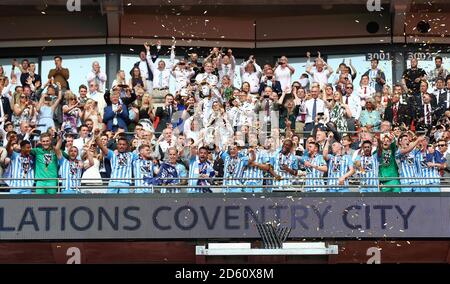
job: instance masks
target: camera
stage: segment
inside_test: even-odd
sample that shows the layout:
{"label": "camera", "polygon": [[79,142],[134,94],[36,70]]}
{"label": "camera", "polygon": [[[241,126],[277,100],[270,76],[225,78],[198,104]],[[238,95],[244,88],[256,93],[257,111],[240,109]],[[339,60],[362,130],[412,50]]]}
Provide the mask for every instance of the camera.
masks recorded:
{"label": "camera", "polygon": [[267,80],[272,80],[273,76],[267,76],[267,78],[266,76]]}

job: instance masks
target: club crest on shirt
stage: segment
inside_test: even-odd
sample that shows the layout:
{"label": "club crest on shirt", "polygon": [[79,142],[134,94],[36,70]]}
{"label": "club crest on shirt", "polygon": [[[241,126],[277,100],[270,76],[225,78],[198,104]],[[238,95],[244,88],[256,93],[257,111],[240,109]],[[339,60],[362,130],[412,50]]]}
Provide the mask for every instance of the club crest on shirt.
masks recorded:
{"label": "club crest on shirt", "polygon": [[44,161],[44,163],[47,167],[52,161],[52,156],[54,155],[50,154],[45,154],[43,155]]}
{"label": "club crest on shirt", "polygon": [[391,152],[390,151],[386,151],[383,156],[383,164],[385,165],[389,165],[390,163],[391,156]]}
{"label": "club crest on shirt", "polygon": [[28,157],[20,157],[20,162],[24,175],[27,175],[29,171],[32,167],[32,162],[30,158]]}
{"label": "club crest on shirt", "polygon": [[146,174],[150,172],[151,170],[151,163],[149,162],[144,162],[140,167],[140,171],[142,174]]}
{"label": "club crest on shirt", "polygon": [[128,162],[128,158],[126,154],[124,154],[120,153],[117,157],[119,167],[120,166],[126,166]]}
{"label": "club crest on shirt", "polygon": [[340,172],[341,168],[341,160],[343,159],[335,159],[333,163],[332,171],[335,172]]}

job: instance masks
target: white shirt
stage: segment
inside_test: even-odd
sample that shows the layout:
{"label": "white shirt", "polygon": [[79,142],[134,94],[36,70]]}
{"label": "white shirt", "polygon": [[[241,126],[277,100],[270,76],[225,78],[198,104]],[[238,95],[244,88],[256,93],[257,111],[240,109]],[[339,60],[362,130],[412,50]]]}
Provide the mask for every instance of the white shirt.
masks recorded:
{"label": "white shirt", "polygon": [[[149,76],[148,67],[147,69],[147,64],[148,61],[152,62],[151,58],[147,58],[146,60],[140,60],[139,67],[141,73],[141,77],[142,76],[147,79]],[[146,61],[147,59],[147,62]]]}
{"label": "white shirt", "polygon": [[[359,96],[354,93],[352,93],[348,98],[348,105],[351,111],[352,115],[352,117],[356,119],[357,120],[359,119],[362,109],[361,104],[361,100]],[[347,96],[343,96],[343,102],[346,103],[347,101]]]}
{"label": "white shirt", "polygon": [[283,67],[279,65],[275,70],[274,73],[276,80],[280,81],[281,87],[284,93],[287,88],[287,92],[288,94],[291,90],[291,70],[287,67]]}
{"label": "white shirt", "polygon": [[107,78],[107,77],[106,73],[102,72],[97,73],[99,74],[94,73],[94,71],[90,71],[87,76],[87,80],[88,84],[93,81],[97,83],[99,91],[104,91],[105,85]]}
{"label": "white shirt", "polygon": [[197,75],[195,79],[198,84],[199,84],[203,81],[205,81],[211,86],[217,86],[218,82],[218,79],[216,75],[212,74],[205,73],[201,73]]}
{"label": "white shirt", "polygon": [[361,106],[364,107],[366,103],[366,99],[373,97],[375,95],[376,91],[373,87],[369,86],[361,86],[357,91],[356,93],[359,97],[361,101]]}
{"label": "white shirt", "polygon": [[191,69],[184,69],[176,68],[175,70],[170,73],[174,76],[174,77],[176,81],[176,91],[180,91],[183,88],[187,86],[190,81],[190,78],[196,73]]}
{"label": "white shirt", "polygon": [[175,56],[174,50],[172,49],[169,63],[167,63],[164,69],[160,70],[158,67],[158,61],[154,63],[150,60],[150,68],[152,69],[153,77],[153,88],[156,89],[169,88],[169,82],[171,74],[171,71],[174,64]]}
{"label": "white shirt", "polygon": [[176,141],[177,143],[176,137],[172,136],[171,142],[169,145],[169,142],[165,140],[161,141],[159,144],[159,146],[164,153],[166,153],[169,148],[177,146],[176,145]]}
{"label": "white shirt", "polygon": [[78,158],[80,158],[81,157],[84,145],[89,142],[92,138],[87,138],[89,137],[83,138],[79,137],[81,138],[74,139],[73,142],[73,146],[77,147],[78,151]]}
{"label": "white shirt", "polygon": [[218,70],[219,76],[219,81],[220,83],[223,77],[223,76],[227,75],[230,77],[231,85],[233,85],[234,78],[235,74],[235,64],[236,64],[234,56],[231,56],[230,59],[231,63],[227,64],[223,64],[222,60],[221,58],[220,63],[218,66],[219,72]]}
{"label": "white shirt", "polygon": [[323,68],[321,72],[320,72],[316,69],[311,70],[313,81],[314,82],[319,84],[322,89],[328,82],[329,73],[327,69]]}
{"label": "white shirt", "polygon": [[255,61],[253,64],[255,67],[256,72],[250,73],[249,73],[245,71],[245,67],[248,63],[250,61],[247,61],[242,63],[240,67],[241,79],[242,83],[247,82],[250,84],[250,93],[254,93],[252,94],[258,93],[259,89],[261,74],[262,74],[261,69],[261,68]]}
{"label": "white shirt", "polygon": [[97,109],[101,117],[103,117],[104,112],[104,108],[107,106],[106,102],[104,98],[104,93],[99,92],[96,92],[92,93],[88,93],[87,96],[88,98],[93,100],[97,102]]}
{"label": "white shirt", "polygon": [[[304,105],[306,113],[306,116],[305,123],[314,123],[314,121],[312,119],[314,103],[315,99],[311,98],[312,99],[307,100]],[[324,113],[325,118],[326,117],[329,117],[329,113],[328,110],[325,105],[324,101],[318,98],[316,104],[316,118],[318,113]]]}

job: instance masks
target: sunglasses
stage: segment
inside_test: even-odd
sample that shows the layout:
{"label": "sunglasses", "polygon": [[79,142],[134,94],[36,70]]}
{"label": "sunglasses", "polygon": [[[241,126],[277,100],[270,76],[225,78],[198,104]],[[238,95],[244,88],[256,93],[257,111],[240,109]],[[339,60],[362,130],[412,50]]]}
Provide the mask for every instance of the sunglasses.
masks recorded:
{"label": "sunglasses", "polygon": [[438,147],[444,147],[448,145],[445,144],[438,144]]}
{"label": "sunglasses", "polygon": [[20,96],[20,98],[26,98],[26,96]]}
{"label": "sunglasses", "polygon": [[353,89],[353,87],[346,87],[346,89]]}

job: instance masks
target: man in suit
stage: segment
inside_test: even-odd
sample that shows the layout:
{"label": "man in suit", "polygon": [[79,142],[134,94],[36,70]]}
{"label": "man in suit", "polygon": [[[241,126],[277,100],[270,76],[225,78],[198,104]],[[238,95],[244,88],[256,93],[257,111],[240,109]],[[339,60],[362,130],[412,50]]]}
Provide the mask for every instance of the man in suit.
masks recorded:
{"label": "man in suit", "polygon": [[[118,94],[119,96],[119,102],[127,106],[134,102],[136,100],[137,96],[134,90],[135,89],[130,89],[129,87],[125,88],[126,92],[126,96],[121,98],[120,97],[121,90],[122,88],[118,86],[113,86],[112,91],[113,89],[113,94]],[[112,103],[110,90],[107,90],[104,95],[103,97],[107,106],[111,105]]]}
{"label": "man in suit", "polygon": [[114,91],[114,92],[110,94],[110,102],[112,103],[105,107],[104,112],[103,123],[107,124],[107,129],[116,132],[119,128],[124,130],[128,130],[128,125],[130,121],[127,106],[126,104],[120,102],[119,99],[120,95],[118,91]]}
{"label": "man in suit", "polygon": [[449,109],[450,105],[450,97],[449,99],[450,94],[447,89],[443,88],[445,87],[444,78],[437,78],[435,82],[435,89],[433,90],[433,94],[436,99],[437,99],[437,103],[439,108],[438,115],[440,117],[442,117],[447,109]]}
{"label": "man in suit", "polygon": [[172,117],[177,110],[178,110],[175,104],[174,98],[172,94],[167,94],[164,99],[164,106],[161,107],[157,107],[155,114],[155,116],[160,119],[159,120],[157,127],[155,131],[156,133],[156,137],[159,137],[162,132],[172,121]]}
{"label": "man in suit", "polygon": [[392,97],[392,100],[390,104],[386,107],[384,115],[384,120],[391,122],[394,124],[398,125],[405,124],[407,128],[411,125],[411,121],[413,117],[411,114],[413,113],[413,109],[410,104],[400,104],[400,98],[399,94],[395,93],[394,93]]}
{"label": "man in suit", "polygon": [[281,84],[280,81],[275,80],[275,77],[273,73],[273,69],[267,69],[266,72],[264,81],[260,83],[259,91],[258,92],[260,96],[264,91],[267,86],[271,87],[273,91],[274,92],[281,96],[282,92]]}
{"label": "man in suit", "polygon": [[134,64],[133,68],[130,71],[130,75],[133,76],[133,69],[136,67],[140,69],[143,80],[147,80],[147,89],[150,93],[153,89],[153,73],[152,73],[149,60],[151,60],[154,64],[159,56],[159,52],[161,48],[161,42],[157,40],[157,50],[156,54],[152,55],[151,56],[150,49],[150,45],[147,43],[143,44],[146,50],[145,51],[141,51],[139,56],[140,60]]}
{"label": "man in suit", "polygon": [[437,115],[436,114],[437,106],[436,102],[432,100],[432,95],[428,94],[429,93],[424,93],[422,99],[423,103],[419,106],[417,110],[417,114],[416,118],[418,122],[417,126],[419,130],[426,131],[432,127],[432,125],[435,125],[438,119]]}

